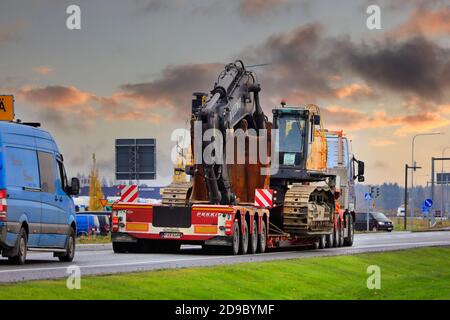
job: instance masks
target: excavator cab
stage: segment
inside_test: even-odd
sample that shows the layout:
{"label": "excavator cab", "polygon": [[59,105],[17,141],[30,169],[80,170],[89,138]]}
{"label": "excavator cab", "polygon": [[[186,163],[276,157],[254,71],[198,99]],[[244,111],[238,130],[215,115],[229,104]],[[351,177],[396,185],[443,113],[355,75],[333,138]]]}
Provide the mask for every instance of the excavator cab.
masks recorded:
{"label": "excavator cab", "polygon": [[279,163],[279,171],[273,178],[278,178],[298,180],[304,178],[310,180],[310,176],[322,173],[326,171],[326,140],[321,123],[320,113],[317,107],[312,105],[305,107],[294,107],[288,106],[283,102],[280,108],[273,109],[273,119],[274,129],[278,130],[277,146]]}

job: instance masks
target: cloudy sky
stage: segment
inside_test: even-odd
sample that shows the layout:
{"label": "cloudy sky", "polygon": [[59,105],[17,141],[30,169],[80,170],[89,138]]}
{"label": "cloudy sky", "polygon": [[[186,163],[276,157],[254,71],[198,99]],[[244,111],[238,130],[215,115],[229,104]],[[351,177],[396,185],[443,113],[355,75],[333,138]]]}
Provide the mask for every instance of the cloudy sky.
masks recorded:
{"label": "cloudy sky", "polygon": [[[16,116],[25,121],[39,121],[54,135],[65,158],[69,175],[89,171],[90,155],[95,151],[99,160],[102,175],[112,179],[114,167],[114,138],[157,138],[158,149],[158,185],[168,183],[171,173],[170,152],[173,145],[169,137],[175,128],[184,128],[189,117],[191,93],[195,91],[209,91],[224,64],[238,58],[249,64],[271,64],[255,69],[262,87],[263,106],[267,114],[284,97],[291,105],[314,103],[321,106],[327,128],[344,129],[353,142],[353,150],[366,164],[367,183],[402,182],[405,162],[411,162],[411,140],[415,134],[425,132],[444,132],[442,136],[416,138],[416,160],[424,168],[415,175],[418,183],[425,184],[430,178],[430,157],[441,155],[442,149],[450,145],[450,6],[448,1],[403,0],[319,1],[285,0],[98,0],[94,1],[30,0],[2,0],[0,4],[0,93],[13,93],[16,98]],[[81,7],[81,30],[67,30],[66,25],[66,7],[75,3]],[[381,7],[381,30],[368,30],[366,9],[371,3]]]}

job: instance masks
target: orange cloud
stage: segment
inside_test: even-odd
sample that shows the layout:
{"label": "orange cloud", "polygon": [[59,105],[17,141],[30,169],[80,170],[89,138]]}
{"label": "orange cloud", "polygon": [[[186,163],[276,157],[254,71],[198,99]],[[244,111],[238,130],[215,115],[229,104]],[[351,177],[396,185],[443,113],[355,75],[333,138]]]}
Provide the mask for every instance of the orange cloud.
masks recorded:
{"label": "orange cloud", "polygon": [[369,142],[370,145],[376,147],[383,147],[396,144],[394,141],[385,139],[371,139]]}
{"label": "orange cloud", "polygon": [[19,92],[19,96],[25,100],[31,103],[35,103],[41,105],[46,105],[57,109],[75,106],[85,104],[92,95],[88,93],[80,91],[80,90],[72,86],[68,87],[62,86],[48,86],[43,88],[23,87]]}
{"label": "orange cloud", "polygon": [[429,11],[424,8],[420,8],[413,11],[407,21],[399,26],[389,33],[389,36],[396,38],[403,38],[419,34],[432,35],[448,35],[450,32],[450,7],[446,7],[439,10],[433,11]]}
{"label": "orange cloud", "polygon": [[377,111],[369,114],[361,111],[348,108],[341,106],[330,106],[322,109],[327,128],[340,130],[341,129],[352,131],[377,128],[390,128],[395,129],[394,134],[398,136],[403,136],[407,134],[436,129],[450,125],[450,121],[442,111],[447,109],[450,114],[450,106],[444,105],[440,106],[436,106],[437,112],[420,112],[404,115],[393,116],[389,115],[383,110]]}
{"label": "orange cloud", "polygon": [[335,93],[337,98],[341,99],[343,98],[354,97],[367,96],[371,96],[373,95],[373,91],[370,87],[366,85],[362,85],[355,83],[336,89]]}
{"label": "orange cloud", "polygon": [[44,75],[46,75],[54,71],[55,70],[47,66],[41,66],[33,68],[33,72]]}
{"label": "orange cloud", "polygon": [[242,0],[240,7],[240,11],[242,15],[247,16],[255,16],[268,13],[278,7],[286,3],[286,0]]}

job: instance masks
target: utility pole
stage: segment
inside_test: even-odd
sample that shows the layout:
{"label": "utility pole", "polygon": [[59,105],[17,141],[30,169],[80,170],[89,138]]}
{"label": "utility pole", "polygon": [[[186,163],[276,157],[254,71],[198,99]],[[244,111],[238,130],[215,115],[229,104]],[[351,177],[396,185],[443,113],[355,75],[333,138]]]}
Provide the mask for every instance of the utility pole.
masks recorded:
{"label": "utility pole", "polygon": [[[411,195],[414,191],[414,174],[416,166],[415,159],[414,160],[415,155],[414,150],[415,152],[415,139],[420,136],[426,136],[441,135],[445,134],[442,132],[438,132],[436,133],[420,133],[413,136],[412,143],[411,163],[411,167],[413,170],[411,172]],[[414,207],[414,203],[412,201],[410,211],[411,221],[410,223],[411,227],[411,231],[412,229],[412,223]],[[405,214],[406,216],[406,212],[405,210]]]}
{"label": "utility pole", "polygon": [[[421,169],[421,167],[411,166],[410,166],[407,164],[405,164],[405,183],[404,206],[405,209],[404,214],[404,229],[406,232],[407,226],[407,220],[406,215],[407,217],[408,199],[409,199],[408,194],[408,170],[412,170]],[[412,232],[412,222],[413,218],[411,213],[410,222],[410,228]]]}

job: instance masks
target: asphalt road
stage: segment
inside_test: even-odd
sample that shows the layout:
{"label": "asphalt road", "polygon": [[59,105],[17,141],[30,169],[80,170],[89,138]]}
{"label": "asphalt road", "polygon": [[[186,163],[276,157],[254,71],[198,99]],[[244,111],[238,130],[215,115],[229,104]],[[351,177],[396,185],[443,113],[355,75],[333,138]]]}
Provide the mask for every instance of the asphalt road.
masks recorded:
{"label": "asphalt road", "polygon": [[160,269],[218,265],[246,262],[252,262],[324,256],[346,255],[367,252],[379,252],[430,246],[450,246],[450,232],[420,232],[416,233],[402,232],[367,234],[356,234],[354,246],[319,250],[295,249],[268,252],[264,254],[237,256],[207,255],[198,247],[191,246],[183,247],[179,254],[114,254],[110,245],[90,245],[78,246],[75,258],[72,263],[61,263],[49,253],[28,252],[28,262],[23,266],[17,266],[9,265],[7,259],[0,258],[0,283],[32,280],[61,278],[66,277],[67,267],[74,265],[80,266],[82,276],[88,275],[122,273]]}

